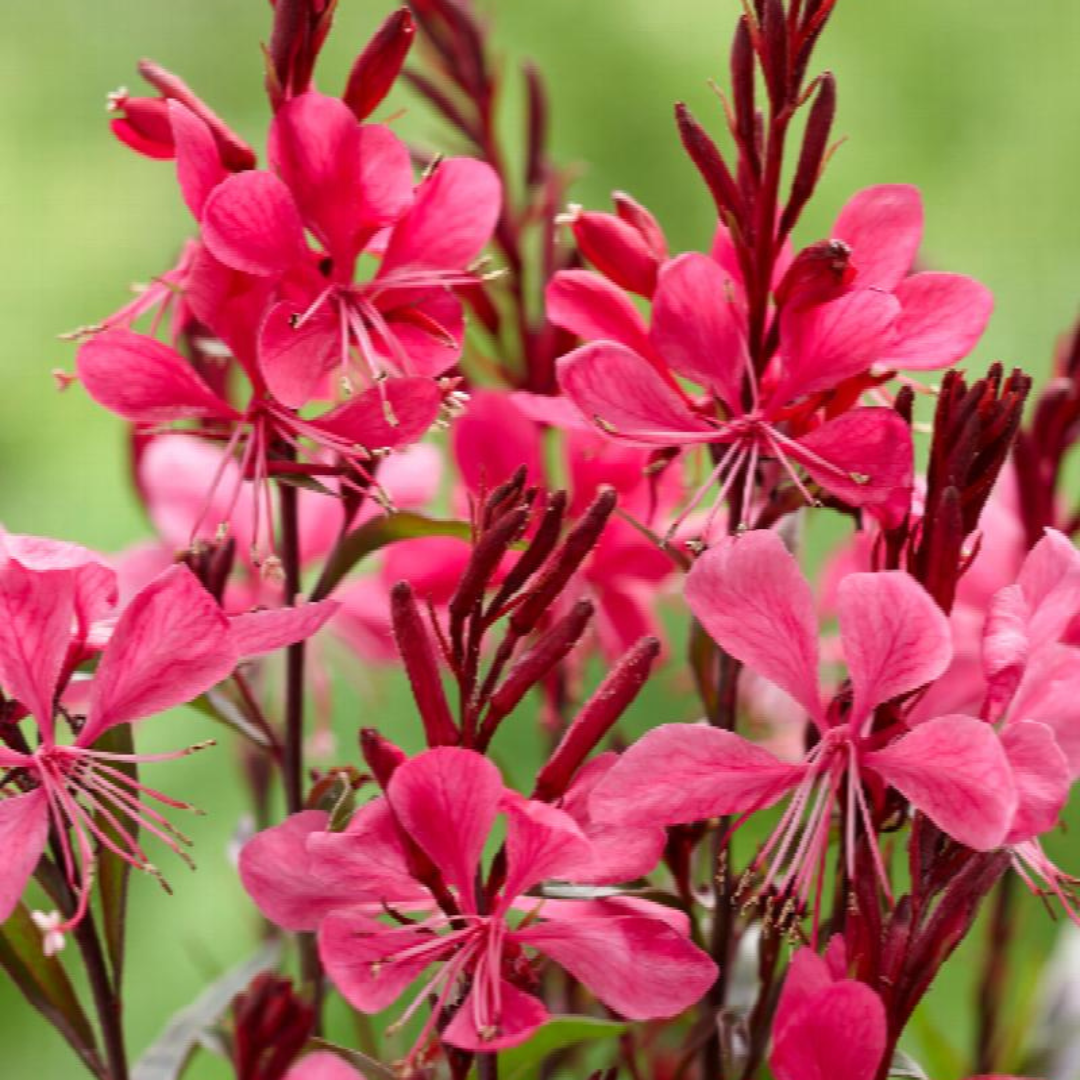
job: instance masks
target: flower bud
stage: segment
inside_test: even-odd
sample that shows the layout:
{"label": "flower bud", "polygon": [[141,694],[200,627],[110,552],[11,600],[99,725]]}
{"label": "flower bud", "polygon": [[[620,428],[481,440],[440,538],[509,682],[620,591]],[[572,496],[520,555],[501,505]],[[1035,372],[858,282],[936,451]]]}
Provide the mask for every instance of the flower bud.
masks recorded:
{"label": "flower bud", "polygon": [[385,98],[399,75],[416,33],[416,24],[407,8],[401,8],[387,18],[355,60],[349,75],[343,97],[344,102],[361,121],[365,120]]}
{"label": "flower bud", "polygon": [[582,255],[606,277],[622,288],[645,297],[651,297],[655,290],[660,261],[643,235],[631,224],[611,214],[583,211],[579,206],[571,206],[564,220],[569,224]]}

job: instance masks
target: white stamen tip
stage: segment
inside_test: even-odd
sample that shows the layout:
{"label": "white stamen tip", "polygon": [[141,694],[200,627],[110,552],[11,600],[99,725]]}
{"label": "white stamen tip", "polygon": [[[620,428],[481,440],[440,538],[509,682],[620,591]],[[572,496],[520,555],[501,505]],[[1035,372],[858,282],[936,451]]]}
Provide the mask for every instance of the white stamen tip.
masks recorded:
{"label": "white stamen tip", "polygon": [[63,919],[58,911],[49,912],[33,911],[30,916],[34,924],[42,935],[42,945],[44,956],[51,958],[62,950],[66,943],[65,934],[59,929],[63,924]]}

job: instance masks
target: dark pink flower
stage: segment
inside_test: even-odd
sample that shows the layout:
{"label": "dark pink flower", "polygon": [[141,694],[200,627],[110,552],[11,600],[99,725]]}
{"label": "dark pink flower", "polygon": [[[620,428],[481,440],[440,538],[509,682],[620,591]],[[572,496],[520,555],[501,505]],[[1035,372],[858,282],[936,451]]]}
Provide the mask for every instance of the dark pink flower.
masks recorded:
{"label": "dark pink flower", "polygon": [[850,706],[846,713],[839,698],[827,709],[821,699],[817,618],[810,586],[776,533],[760,531],[727,540],[701,556],[687,578],[687,604],[721,648],[785,691],[806,710],[820,737],[801,763],[789,764],[732,732],[696,725],[668,725],[654,730],[629,749],[591,798],[592,814],[599,820],[674,824],[758,810],[794,793],[779,826],[758,857],[756,868],[772,863],[764,882],[805,902],[810,895],[836,810],[847,833],[847,859],[853,860],[857,825],[872,839],[876,832],[864,782],[895,788],[955,840],[981,851],[998,847],[1006,838],[1018,803],[1012,771],[997,734],[985,722],[965,716],[940,716],[909,731],[901,721],[883,733],[872,730],[876,706],[913,692],[938,677],[949,663],[951,649],[947,619],[912,577],[899,572],[848,575],[840,585],[838,603],[841,641],[852,687]]}
{"label": "dark pink flower", "polygon": [[319,1051],[306,1056],[299,1062],[291,1067],[285,1075],[284,1080],[365,1080],[364,1076],[336,1054],[325,1051]]}

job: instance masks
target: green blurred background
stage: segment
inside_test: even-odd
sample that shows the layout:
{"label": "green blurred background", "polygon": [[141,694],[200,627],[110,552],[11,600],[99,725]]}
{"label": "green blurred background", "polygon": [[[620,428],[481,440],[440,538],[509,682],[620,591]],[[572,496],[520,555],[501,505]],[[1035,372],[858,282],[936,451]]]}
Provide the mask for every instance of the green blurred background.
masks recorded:
{"label": "green blurred background", "polygon": [[[126,285],[167,268],[190,226],[168,165],[138,158],[110,138],[104,112],[105,92],[124,84],[141,93],[133,64],[148,55],[177,71],[258,147],[266,124],[259,45],[268,30],[269,8],[262,0],[44,0],[31,4],[7,1],[0,36],[0,314],[5,332],[0,358],[0,520],[8,529],[68,537],[112,552],[148,533],[127,481],[122,424],[90,403],[77,385],[58,396],[49,371],[72,366],[73,349],[56,335],[112,311],[124,300]],[[970,365],[979,370],[994,358],[1045,374],[1055,340],[1078,313],[1080,228],[1075,199],[1080,168],[1080,7],[1070,0],[843,0],[818,56],[840,79],[839,131],[847,135],[804,222],[803,240],[820,238],[848,194],[866,184],[904,180],[922,187],[927,209],[926,263],[974,274],[998,296],[996,318]],[[600,207],[613,187],[626,189],[657,211],[676,247],[703,246],[711,230],[709,203],[674,134],[670,106],[679,98],[720,127],[709,77],[725,82],[725,57],[737,0],[502,0],[495,4],[497,42],[510,61],[532,57],[548,78],[558,160],[582,164],[575,200]],[[244,806],[238,783],[227,782],[229,746],[170,768],[167,788],[210,812],[191,824],[200,862],[196,875],[168,865],[177,894],[170,901],[148,879],[135,881],[128,1002],[133,1049],[139,1050],[207,981],[252,950],[259,930],[228,861],[227,846]],[[0,1076],[56,1080],[79,1073],[67,1050],[19,998],[0,988]],[[961,962],[914,1028],[912,1048],[938,1056],[937,1080],[959,1076],[962,1063],[947,1047],[967,1048],[970,963]],[[343,0],[321,71],[320,87],[337,92],[355,52],[390,5]],[[341,693],[337,718],[343,746],[349,747],[357,718],[393,726],[405,707],[399,685],[379,685],[362,697]],[[1053,933],[1040,906],[1025,905],[1014,991],[1030,986]],[[205,737],[204,721],[178,714],[146,726],[145,745],[167,747]],[[671,716],[670,686],[639,706],[636,723],[686,718],[694,708],[684,696],[683,716]],[[403,130],[439,145],[439,125],[404,99]],[[205,1058],[192,1076],[221,1075]]]}

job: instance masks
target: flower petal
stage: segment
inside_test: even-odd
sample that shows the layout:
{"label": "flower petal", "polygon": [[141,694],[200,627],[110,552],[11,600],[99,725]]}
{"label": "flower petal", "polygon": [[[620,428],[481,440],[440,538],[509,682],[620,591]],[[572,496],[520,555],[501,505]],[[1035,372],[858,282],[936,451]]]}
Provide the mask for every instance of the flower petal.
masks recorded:
{"label": "flower petal", "polygon": [[451,747],[440,747],[423,753],[398,767],[388,787],[388,800],[401,825],[428,855],[451,885],[456,886],[470,911],[475,911],[474,880],[482,851],[492,828],[504,790],[500,773],[495,765],[475,752]]}
{"label": "flower petal", "polygon": [[370,450],[401,447],[414,442],[423,436],[437,419],[443,396],[434,380],[419,376],[389,379],[375,387],[358,394],[340,406],[310,422],[309,426]]}
{"label": "flower petal", "polygon": [[548,1010],[538,998],[519,989],[505,979],[500,979],[499,992],[501,1011],[495,1033],[481,1033],[476,1030],[474,995],[479,992],[474,985],[441,1036],[444,1041],[462,1050],[478,1052],[494,1052],[518,1045],[526,1040],[549,1019]]}
{"label": "flower petal", "polygon": [[584,270],[565,270],[557,273],[549,282],[545,292],[545,310],[550,321],[585,341],[605,340],[617,342],[642,355],[651,353],[648,328],[640,313],[624,292],[599,274]]}
{"label": "flower petal", "polygon": [[1072,777],[1080,776],[1080,652],[1071,646],[1055,645],[1041,649],[1031,657],[1010,708],[1012,719],[1037,721],[1049,727],[1054,733],[1058,745],[1067,759]]}
{"label": "flower petal", "polygon": [[805,766],[786,764],[762,748],[733,733],[697,724],[668,724],[652,730],[626,750],[606,777],[598,784],[589,801],[589,811],[596,821],[628,826],[681,824],[704,820],[715,816],[761,809],[776,802],[805,775]]}
{"label": "flower petal", "polygon": [[229,617],[229,631],[232,648],[237,658],[251,658],[275,651],[313,636],[339,610],[340,604],[332,599],[311,603],[303,603],[296,606],[250,612]]}
{"label": "flower petal", "polygon": [[527,485],[542,484],[544,479],[543,450],[540,429],[518,409],[512,397],[492,391],[480,390],[471,393],[467,411],[454,423],[451,434],[454,457],[466,485],[473,494],[489,492],[510,478],[520,466],[527,468]]}
{"label": "flower petal", "polygon": [[0,922],[5,921],[15,909],[43,853],[48,835],[49,823],[48,801],[44,788],[38,788],[28,793],[0,800]]}
{"label": "flower petal", "polygon": [[503,892],[506,899],[504,906],[542,881],[549,879],[567,880],[569,876],[567,872],[588,859],[591,849],[590,843],[575,821],[565,812],[552,806],[525,798],[515,792],[506,791],[499,806],[507,819],[507,877]]}
{"label": "flower petal", "polygon": [[907,274],[917,254],[923,231],[923,211],[920,193],[916,187],[908,185],[882,185],[864,189],[851,198],[842,210],[833,228],[832,237],[847,242],[853,248],[853,262],[858,272],[856,284],[861,290],[870,287],[893,290]]}
{"label": "flower petal", "polygon": [[820,720],[821,710],[818,676],[819,652],[817,619],[812,591],[798,564],[777,534],[767,530],[757,530],[718,543],[698,559],[687,578],[685,590],[687,605],[712,637],[725,651],[790,694],[816,720]]}
{"label": "flower petal", "polygon": [[213,392],[179,353],[150,337],[119,328],[97,334],[81,346],[77,355],[76,367],[79,378],[92,398],[99,404],[129,421],[154,424],[186,418],[203,417],[233,419],[238,416],[231,407]]}
{"label": "flower petal", "polygon": [[842,644],[854,691],[851,719],[851,727],[856,731],[877,706],[935,680],[948,668],[952,658],[952,639],[948,619],[927,592],[907,572],[892,571],[876,573],[853,573],[844,578],[838,588],[837,604]]}
{"label": "flower petal", "polygon": [[287,300],[270,307],[259,331],[258,348],[259,366],[270,391],[277,400],[290,408],[299,409],[317,395],[330,371],[342,361],[342,346],[338,320],[329,304],[323,304],[300,324],[298,305]]}
{"label": "flower petal", "polygon": [[89,747],[104,731],[118,724],[131,722],[193,700],[227,676],[238,662],[230,638],[228,621],[212,597],[185,566],[173,566],[135,596],[121,615],[94,676],[86,724],[76,744]]}
{"label": "flower petal", "polygon": [[883,749],[865,754],[862,760],[953,839],[975,850],[986,851],[1000,846],[1009,831],[1017,806],[1017,794],[1010,764],[998,736],[988,723],[959,714],[930,719]]}
{"label": "flower petal", "polygon": [[284,1076],[284,1080],[365,1080],[364,1076],[352,1067],[337,1054],[324,1051],[319,1051],[308,1055],[292,1066]]}
{"label": "flower petal", "polygon": [[586,986],[604,1005],[633,1021],[676,1016],[701,999],[714,983],[718,969],[710,957],[660,919],[631,916],[600,919],[548,920],[513,932],[513,937],[521,943],[538,949]]}
{"label": "flower petal", "polygon": [[176,149],[177,177],[184,200],[196,220],[200,220],[205,203],[214,188],[229,175],[221,161],[213,135],[206,123],[178,101],[169,99],[166,103]]}
{"label": "flower petal", "polygon": [[972,351],[986,329],[993,309],[993,294],[977,280],[961,275],[935,272],[923,272],[907,278],[898,284],[894,293],[902,308],[895,342],[879,362],[885,366],[915,370],[932,370],[956,364]]}
{"label": "flower petal", "polygon": [[1068,763],[1048,725],[1028,721],[1007,724],[1001,734],[1001,741],[1011,765],[1018,795],[1018,805],[1007,839],[1010,845],[1033,839],[1057,826],[1060,815],[1068,799],[1071,783]]}

